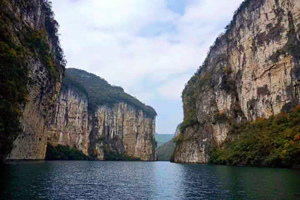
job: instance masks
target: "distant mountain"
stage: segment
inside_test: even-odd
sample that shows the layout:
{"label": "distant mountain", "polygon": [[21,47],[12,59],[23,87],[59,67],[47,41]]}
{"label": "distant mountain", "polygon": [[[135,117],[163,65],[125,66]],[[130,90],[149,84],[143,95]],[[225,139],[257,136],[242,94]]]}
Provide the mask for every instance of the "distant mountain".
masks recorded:
{"label": "distant mountain", "polygon": [[167,139],[169,140],[160,146],[159,144],[156,150],[156,154],[157,154],[158,161],[169,161],[173,160],[172,157],[173,157],[176,145],[174,142],[174,138],[176,138],[180,133],[180,128],[181,124],[179,124],[176,129],[175,134],[156,134],[156,139],[162,137],[160,138]]}
{"label": "distant mountain", "polygon": [[157,142],[157,147],[158,147],[166,143],[171,140],[174,136],[173,134],[160,134],[156,133],[155,136],[155,138]]}
{"label": "distant mountain", "polygon": [[174,152],[176,145],[173,141],[173,139],[171,139],[171,140],[164,144],[158,147],[156,151],[157,157],[159,162],[160,161],[171,161],[171,158]]}

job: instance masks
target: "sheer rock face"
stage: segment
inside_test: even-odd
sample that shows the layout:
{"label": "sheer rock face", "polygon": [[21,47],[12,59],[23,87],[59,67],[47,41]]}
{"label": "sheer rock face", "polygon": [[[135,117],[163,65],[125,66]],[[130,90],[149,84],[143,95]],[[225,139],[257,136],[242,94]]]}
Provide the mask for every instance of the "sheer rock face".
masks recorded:
{"label": "sheer rock face", "polygon": [[[246,0],[235,16],[227,31],[217,39],[204,64],[189,82],[183,93],[183,101],[186,126],[182,134],[182,141],[176,146],[175,162],[207,163],[209,159],[209,152],[213,146],[219,146],[227,139],[233,136],[227,135],[230,124],[239,123],[245,120],[254,120],[260,117],[267,118],[282,111],[287,111],[300,102],[300,24],[300,1],[296,0]],[[191,120],[193,123],[186,122]]]}
{"label": "sheer rock face", "polygon": [[[61,83],[57,82],[54,86],[49,80],[50,78],[44,70],[41,64],[39,69],[43,71],[38,75],[32,71],[30,72],[32,80],[35,80],[34,85],[30,85],[30,93],[27,100],[21,119],[21,123],[23,127],[23,131],[16,139],[13,144],[13,148],[11,152],[6,159],[13,160],[18,160],[23,159],[28,160],[35,159],[44,159],[45,157],[47,145],[47,137],[51,116],[54,115],[55,109],[55,105],[57,101],[57,97],[59,93]],[[47,89],[46,93],[42,92]],[[32,67],[40,65],[32,65]]]}
{"label": "sheer rock face", "polygon": [[86,95],[77,91],[70,89],[67,90],[62,90],[57,108],[57,112],[53,122],[52,128],[49,139],[49,142],[55,146],[59,144],[74,147],[84,153],[93,157],[98,160],[105,160],[107,153],[113,152],[121,155],[124,154],[130,157],[139,158],[145,161],[151,161],[155,160],[155,140],[154,136],[155,132],[155,117],[149,117],[141,110],[139,110],[125,103],[117,103],[111,106],[104,105],[98,106],[96,110],[88,112],[88,99]]}
{"label": "sheer rock face", "polygon": [[125,103],[119,103],[112,106],[99,106],[96,111],[94,117],[95,122],[95,126],[92,135],[93,140],[91,140],[91,151],[96,154],[97,158],[100,159],[103,157],[102,153],[97,153],[103,149],[107,152],[111,151],[116,152],[119,154],[125,154],[125,155],[147,161],[155,160],[155,119],[151,117],[147,117],[142,110],[138,110],[129,105]]}
{"label": "sheer rock face", "polygon": [[78,91],[72,90],[65,90],[63,89],[60,94],[59,100],[57,104],[56,113],[53,119],[52,125],[50,131],[48,135],[48,142],[55,146],[59,144],[74,147],[79,150],[88,155],[89,136],[88,115],[88,100],[86,95]]}
{"label": "sheer rock face", "polygon": [[26,38],[24,30],[39,31],[45,31],[47,44],[51,50],[53,68],[49,71],[49,66],[46,66],[42,59],[42,56],[37,49],[34,49],[34,53],[29,54],[24,62],[27,63],[29,72],[28,73],[29,83],[27,87],[29,93],[26,98],[26,101],[22,110],[21,109],[22,115],[20,119],[23,132],[16,137],[13,143],[13,148],[6,159],[44,159],[45,157],[47,141],[47,136],[50,120],[54,114],[55,108],[61,85],[64,68],[60,63],[60,61],[53,59],[57,53],[55,48],[58,44],[57,38],[53,38],[52,34],[46,28],[46,14],[45,5],[42,0],[38,0],[24,1],[28,6],[26,10],[18,7],[22,2],[12,0],[14,1],[6,1],[5,6],[15,14],[17,21],[14,20],[13,29],[10,33],[15,39],[16,44],[20,45],[24,43],[25,37]]}

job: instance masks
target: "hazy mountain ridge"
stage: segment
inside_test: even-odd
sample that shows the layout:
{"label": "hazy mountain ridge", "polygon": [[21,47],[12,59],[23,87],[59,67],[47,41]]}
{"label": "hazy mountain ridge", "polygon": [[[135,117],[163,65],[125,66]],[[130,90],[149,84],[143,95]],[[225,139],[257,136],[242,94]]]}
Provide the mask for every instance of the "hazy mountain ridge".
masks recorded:
{"label": "hazy mountain ridge", "polygon": [[155,136],[155,138],[157,142],[157,147],[158,147],[166,143],[171,140],[174,136],[173,134],[162,134],[156,133]]}

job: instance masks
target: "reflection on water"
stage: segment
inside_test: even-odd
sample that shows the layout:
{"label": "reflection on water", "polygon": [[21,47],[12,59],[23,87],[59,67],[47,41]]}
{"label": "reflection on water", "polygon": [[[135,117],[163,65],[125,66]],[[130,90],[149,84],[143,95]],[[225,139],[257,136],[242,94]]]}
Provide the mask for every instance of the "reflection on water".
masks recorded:
{"label": "reflection on water", "polygon": [[220,199],[224,200],[229,199],[233,199],[237,200],[242,199],[300,199],[300,170],[263,168],[233,167],[205,165],[188,165],[176,164],[165,162],[102,162],[80,161],[73,161],[49,162],[44,161],[40,162],[17,162],[11,163],[1,168],[0,191],[0,195],[1,199],[102,199]]}

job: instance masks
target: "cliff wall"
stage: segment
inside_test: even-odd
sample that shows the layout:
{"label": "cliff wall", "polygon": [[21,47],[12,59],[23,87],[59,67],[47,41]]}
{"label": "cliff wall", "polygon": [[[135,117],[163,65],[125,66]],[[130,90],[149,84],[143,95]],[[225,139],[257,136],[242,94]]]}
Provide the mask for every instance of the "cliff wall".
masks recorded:
{"label": "cliff wall", "polygon": [[138,110],[127,104],[122,102],[123,103],[118,103],[112,106],[99,106],[95,113],[95,125],[91,137],[91,154],[101,160],[105,158],[105,153],[114,152],[121,155],[124,154],[129,157],[138,158],[142,160],[147,160],[151,161],[155,160],[155,118],[147,116],[142,110]]}
{"label": "cliff wall", "polygon": [[233,136],[228,134],[229,129],[234,125],[242,122],[255,120],[260,117],[267,118],[278,113],[291,110],[300,100],[300,2],[296,0],[246,0],[236,12],[232,21],[224,34],[218,37],[211,49],[204,63],[187,84],[183,92],[184,118],[181,128],[180,140],[177,144],[175,154],[175,162],[207,163],[210,158],[210,152],[213,147],[218,147]]}
{"label": "cliff wall", "polygon": [[[76,69],[68,69],[64,80],[62,89],[56,111],[56,114],[53,119],[48,141],[55,146],[59,144],[73,147],[98,160],[109,160],[113,156],[125,156],[133,158],[137,158],[146,161],[150,161],[155,160],[155,116],[151,116],[143,110],[123,101],[110,103],[108,100],[106,103],[98,103],[92,104],[98,99],[102,97],[102,92],[106,94],[106,97],[110,96],[112,92],[108,92],[112,87],[98,77]],[[96,79],[94,83],[98,87],[102,80],[101,87],[106,88],[101,91],[101,89],[97,90],[98,96],[94,98],[89,95],[92,89],[88,89],[84,82],[86,80],[90,80],[90,76]],[[76,79],[81,76],[84,80]],[[122,91],[118,88],[118,94]],[[92,86],[91,82],[86,84]]]}
{"label": "cliff wall", "polygon": [[65,145],[70,147],[74,147],[79,150],[88,156],[89,134],[88,113],[88,100],[86,94],[83,93],[77,90],[67,89],[63,89],[60,93],[59,99],[57,105],[56,110],[48,136],[48,142],[55,146],[60,144],[61,145]]}
{"label": "cliff wall", "polygon": [[153,108],[145,105],[133,97],[125,93],[122,88],[109,85],[106,81],[92,74],[79,70],[72,69],[68,70],[71,75],[65,79],[66,81],[62,87],[65,62],[57,33],[58,25],[54,18],[50,3],[46,0],[30,0],[26,1],[12,0],[0,0],[0,81],[1,86],[0,95],[0,160],[7,159],[44,159],[46,154],[47,142],[55,146],[60,144],[75,148],[85,154],[100,160],[108,159],[116,155],[138,158],[142,160],[155,160],[155,119],[156,113]]}
{"label": "cliff wall", "polygon": [[47,134],[50,120],[55,111],[55,107],[58,95],[60,90],[65,63],[57,34],[58,23],[55,21],[51,6],[46,0],[31,0],[25,1],[9,0],[1,0],[0,5],[1,13],[0,22],[1,79],[1,127],[0,150],[1,154],[0,158],[15,159],[43,159],[45,156],[47,140]]}

